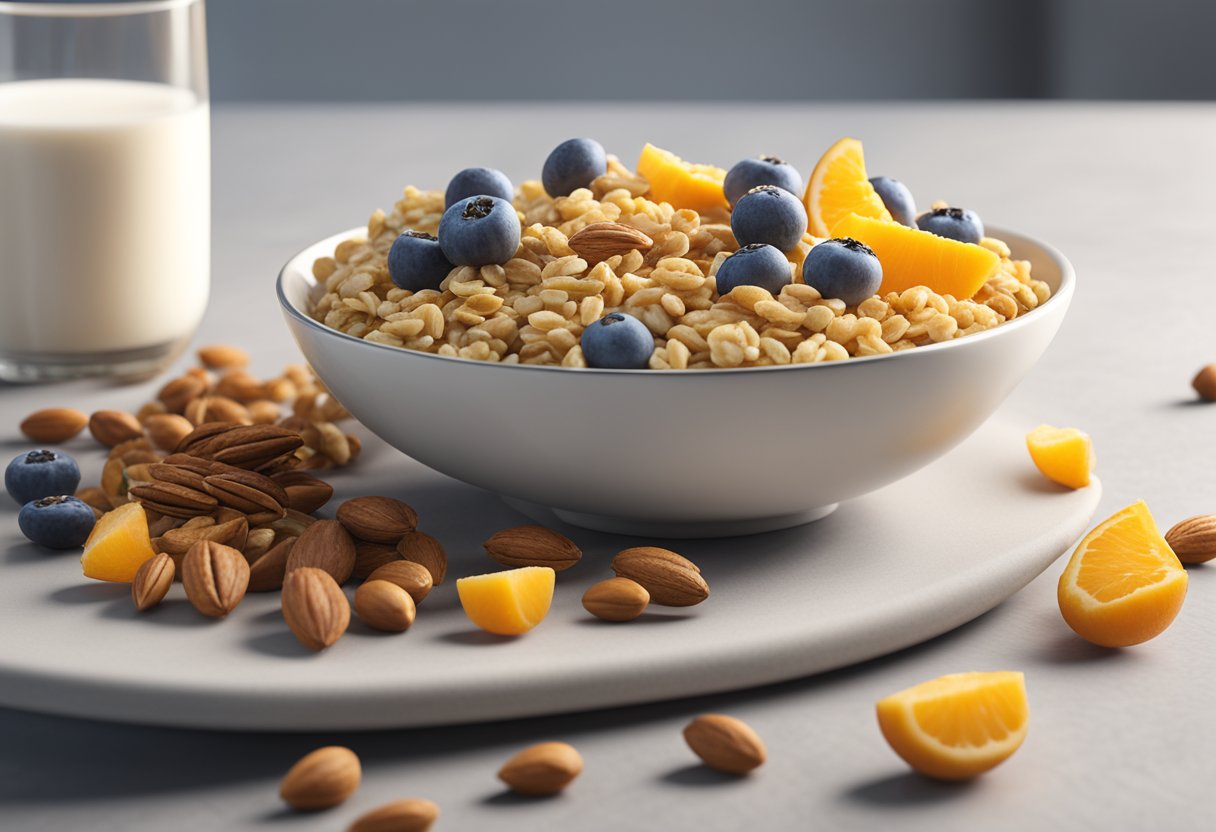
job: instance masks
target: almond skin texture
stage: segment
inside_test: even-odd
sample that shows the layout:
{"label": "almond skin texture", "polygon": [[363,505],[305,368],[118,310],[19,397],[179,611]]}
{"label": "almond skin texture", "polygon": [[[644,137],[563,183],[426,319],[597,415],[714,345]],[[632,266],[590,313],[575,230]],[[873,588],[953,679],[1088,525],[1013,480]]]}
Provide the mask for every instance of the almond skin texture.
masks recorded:
{"label": "almond skin texture", "polygon": [[132,583],[132,599],[137,610],[145,611],[159,604],[166,595],[174,580],[176,571],[174,562],[169,555],[161,553],[145,561],[138,569]]}
{"label": "almond skin texture", "polygon": [[422,565],[430,572],[434,586],[442,583],[446,575],[447,567],[447,556],[442,544],[435,538],[421,531],[414,531],[402,537],[397,546],[397,551],[403,559]]}
{"label": "almond skin texture", "polygon": [[618,622],[630,621],[641,615],[649,604],[650,596],[645,588],[631,579],[618,577],[604,580],[590,587],[583,595],[582,602],[585,609],[593,615],[605,621]]}
{"label": "almond skin texture", "polygon": [[249,364],[249,355],[245,350],[229,345],[208,345],[198,349],[197,356],[201,364],[209,369],[243,368]]}
{"label": "almond skin texture", "polygon": [[182,414],[190,402],[206,393],[208,385],[203,379],[192,375],[186,375],[170,381],[162,387],[158,394],[158,398],[169,413]]}
{"label": "almond skin texture", "polygon": [[672,551],[656,547],[636,547],[621,551],[613,559],[611,566],[617,576],[632,579],[648,591],[652,603],[664,606],[683,607],[696,605],[709,597],[710,590],[695,564]]}
{"label": "almond skin texture", "polygon": [[165,413],[148,416],[144,422],[144,426],[153,444],[158,448],[165,451],[172,451],[194,428],[193,424],[183,416],[176,414]]}
{"label": "almond skin texture", "polygon": [[374,543],[363,541],[356,541],[356,560],[352,576],[359,579],[365,579],[378,568],[401,559],[396,547],[388,544]]}
{"label": "almond skin texture", "polygon": [[734,717],[718,714],[707,714],[696,717],[684,730],[683,735],[690,748],[709,767],[729,774],[744,775],[763,764],[767,757],[765,746],[757,734],[747,725]]}
{"label": "almond skin texture", "polygon": [[425,799],[408,798],[391,802],[376,808],[362,815],[348,827],[348,832],[429,832],[441,812],[438,805]]}
{"label": "almond skin texture", "polygon": [[1176,524],[1166,532],[1165,539],[1180,561],[1185,564],[1200,564],[1216,558],[1216,515],[1200,515],[1182,521]]}
{"label": "almond skin texture", "polygon": [[35,412],[21,422],[20,429],[23,434],[35,442],[51,444],[59,444],[67,441],[79,434],[88,423],[89,417],[81,411],[69,408],[51,408]]}
{"label": "almond skin texture", "polygon": [[569,238],[569,246],[584,259],[594,264],[619,254],[623,255],[635,249],[644,252],[653,247],[653,240],[647,235],[634,227],[614,222],[597,222],[588,225]]}
{"label": "almond skin texture", "polygon": [[289,572],[302,567],[313,567],[325,570],[339,585],[349,579],[353,571],[356,558],[355,543],[344,526],[335,520],[319,520],[306,528],[300,535],[288,559],[287,568]]}
{"label": "almond skin texture", "polygon": [[568,744],[560,742],[546,742],[528,747],[507,761],[498,773],[498,777],[514,792],[525,795],[540,796],[556,794],[568,786],[583,771],[583,760],[577,750]]}
{"label": "almond skin texture", "polygon": [[416,607],[409,593],[397,585],[385,580],[371,580],[360,585],[355,594],[354,604],[355,610],[363,622],[374,629],[389,632],[403,632],[411,626],[416,616]]}
{"label": "almond skin texture", "polygon": [[241,552],[229,547],[206,540],[200,540],[191,547],[182,560],[182,580],[188,599],[202,613],[210,617],[224,617],[238,605],[247,591],[250,574],[249,566]]}
{"label": "almond skin texture", "polygon": [[331,808],[340,804],[354,794],[361,782],[361,764],[356,754],[348,748],[337,746],[328,746],[316,750],[306,755],[294,764],[281,781],[279,792],[281,797],[291,808],[302,811],[314,811]]}
{"label": "almond skin texture", "polygon": [[327,571],[311,567],[305,567],[288,571],[283,581],[282,610],[286,622],[299,641],[312,650],[319,651],[334,644],[346,631],[350,620],[350,605],[341,588]]}
{"label": "almond skin texture", "polygon": [[302,471],[288,471],[271,477],[277,484],[284,489],[287,499],[286,507],[306,514],[310,514],[320,509],[332,498],[333,488],[327,483]]}
{"label": "almond skin texture", "polygon": [[1206,401],[1216,401],[1216,363],[1203,367],[1194,378],[1192,382],[1192,386],[1198,394],[1200,398]]}
{"label": "almond skin texture", "polygon": [[126,412],[111,410],[101,410],[93,413],[89,418],[88,425],[91,435],[100,443],[108,448],[112,448],[126,441],[143,437],[143,428],[134,416]]}
{"label": "almond skin texture", "polygon": [[297,537],[288,537],[275,544],[267,551],[254,559],[250,565],[250,574],[249,591],[254,592],[276,591],[282,587],[286,572],[287,561]]}
{"label": "almond skin texture", "polygon": [[508,567],[547,566],[558,572],[568,569],[578,563],[581,557],[581,549],[568,538],[555,531],[539,525],[524,525],[499,531],[482,544],[492,559]]}
{"label": "almond skin texture", "polygon": [[415,604],[420,604],[430,592],[433,586],[432,578],[430,572],[422,565],[411,561],[401,560],[395,560],[376,569],[368,576],[368,581],[385,581],[396,585],[410,595]]}
{"label": "almond skin texture", "polygon": [[408,504],[393,498],[378,496],[367,496],[347,500],[337,509],[336,518],[354,537],[367,542],[395,544],[406,534],[414,530],[417,525],[417,514]]}

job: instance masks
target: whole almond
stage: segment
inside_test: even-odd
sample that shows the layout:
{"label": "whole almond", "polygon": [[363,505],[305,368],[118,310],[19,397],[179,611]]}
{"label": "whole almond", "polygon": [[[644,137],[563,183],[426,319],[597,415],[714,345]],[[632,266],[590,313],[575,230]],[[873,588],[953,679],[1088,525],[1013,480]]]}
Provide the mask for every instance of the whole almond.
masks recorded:
{"label": "whole almond", "polygon": [[386,564],[401,560],[401,557],[396,547],[389,544],[373,543],[355,540],[356,558],[352,576],[359,579],[365,579],[373,572]]}
{"label": "whole almond", "polygon": [[206,393],[208,384],[198,376],[186,375],[170,381],[161,388],[157,396],[169,413],[182,414],[189,403]]}
{"label": "whole almond", "polygon": [[568,244],[579,256],[593,264],[608,259],[613,256],[626,254],[635,249],[644,252],[653,247],[653,240],[647,235],[634,227],[614,222],[597,222],[589,224],[569,238]]}
{"label": "whole almond", "polygon": [[764,744],[757,734],[746,724],[736,718],[719,714],[705,714],[697,717],[684,728],[683,735],[690,748],[709,767],[729,774],[744,775],[763,764],[767,756]]}
{"label": "whole almond", "polygon": [[249,362],[249,354],[244,350],[230,345],[216,344],[201,347],[197,352],[197,356],[201,364],[209,369],[224,369],[246,367]]}
{"label": "whole almond", "polygon": [[408,798],[394,801],[376,808],[362,815],[349,826],[347,832],[429,832],[441,812],[438,805],[428,800],[415,798]]}
{"label": "whole almond", "polygon": [[314,750],[295,763],[281,781],[279,792],[282,799],[293,809],[311,811],[331,808],[340,804],[354,794],[361,782],[361,766],[358,756],[348,748],[339,746],[329,746]]}
{"label": "whole almond", "polygon": [[141,424],[146,426],[147,421],[151,416],[158,415],[162,415],[168,412],[164,404],[158,400],[145,402],[135,413],[136,418]]}
{"label": "whole almond", "polygon": [[613,559],[611,566],[617,576],[631,579],[649,591],[651,603],[664,606],[682,607],[695,605],[707,599],[711,591],[696,565],[674,552],[657,547],[636,547],[621,551]]}
{"label": "whole almond", "polygon": [[337,520],[356,538],[369,542],[394,544],[417,527],[417,515],[413,508],[402,501],[393,498],[380,496],[366,496],[349,499],[339,507],[336,514]]}
{"label": "whole almond", "polygon": [[441,584],[446,576],[447,566],[447,556],[442,544],[435,538],[421,531],[414,531],[403,536],[397,545],[397,551],[402,559],[423,565],[430,573],[435,586]]}
{"label": "whole almond", "polygon": [[584,608],[593,615],[605,621],[622,622],[635,619],[644,612],[650,601],[650,595],[644,587],[631,579],[619,577],[602,580],[588,589],[581,598]]}
{"label": "whole almond", "polygon": [[223,617],[233,610],[243,598],[247,590],[250,574],[249,566],[242,554],[235,549],[206,540],[199,540],[186,554],[182,563],[182,581],[187,597],[195,608],[208,617]]}
{"label": "whole almond", "polygon": [[513,791],[520,794],[537,796],[554,794],[566,788],[583,770],[583,760],[577,750],[568,744],[560,742],[545,742],[526,748],[507,761],[498,773],[498,777]]}
{"label": "whole almond", "polygon": [[1180,561],[1186,564],[1200,564],[1216,558],[1216,515],[1200,515],[1183,520],[1166,531],[1165,539]]}
{"label": "whole almond", "polygon": [[297,537],[288,537],[274,544],[263,554],[255,558],[250,565],[250,574],[249,591],[254,592],[276,591],[282,587],[286,572],[287,560],[296,541]]}
{"label": "whole almond", "polygon": [[[285,621],[300,642],[311,649],[318,651],[331,646],[344,634],[350,622],[350,605],[341,588],[329,573],[321,569],[310,567],[289,569],[283,581],[282,594],[282,609]],[[300,541],[296,542],[294,549],[299,549]]]}
{"label": "whole almond", "polygon": [[171,451],[194,429],[194,425],[183,416],[176,414],[165,413],[148,416],[143,423],[150,439],[156,447],[166,451]]}
{"label": "whole almond", "polygon": [[557,532],[540,525],[523,525],[502,530],[493,535],[483,544],[490,557],[500,563],[511,567],[546,566],[558,571],[566,570],[578,563],[581,557],[581,550],[573,541]]}
{"label": "whole almond", "polygon": [[136,572],[132,584],[132,599],[137,610],[142,611],[148,610],[162,601],[174,581],[175,575],[175,563],[169,555],[161,553],[145,561]]}
{"label": "whole almond", "polygon": [[278,536],[276,531],[266,526],[250,530],[245,546],[242,548],[242,552],[250,564],[258,560],[272,548]]}
{"label": "whole almond", "polygon": [[423,565],[410,561],[398,559],[382,566],[373,571],[368,577],[368,581],[384,581],[392,583],[408,593],[416,604],[420,604],[430,592],[433,586],[432,574]]}
{"label": "whole almond", "polygon": [[79,434],[88,423],[89,417],[81,411],[69,408],[49,408],[32,413],[21,422],[20,429],[23,434],[35,442],[51,444],[59,444],[67,441]]}
{"label": "whole almond", "polygon": [[303,440],[297,432],[275,425],[234,425],[225,421],[200,424],[177,448],[178,452],[251,470],[263,468],[289,456],[303,445]]}
{"label": "whole almond", "polygon": [[103,490],[98,487],[87,487],[77,491],[76,496],[95,510],[103,514],[111,510],[111,506]]}
{"label": "whole almond", "polygon": [[401,632],[407,630],[412,624],[416,615],[416,607],[413,599],[407,591],[396,584],[386,580],[369,580],[358,587],[355,594],[354,603],[355,611],[363,622],[374,629],[390,632]]}
{"label": "whole almond", "polygon": [[1202,400],[1209,401],[1216,401],[1216,364],[1211,364],[1202,368],[1194,378],[1191,384]]}
{"label": "whole almond", "polygon": [[129,413],[113,410],[101,410],[95,412],[89,417],[88,426],[91,435],[100,443],[108,448],[112,448],[126,441],[143,437],[143,428],[135,417]]}
{"label": "whole almond", "polygon": [[276,474],[271,477],[284,491],[287,498],[286,507],[306,514],[310,514],[320,509],[332,498],[333,488],[327,483],[305,472],[292,470]]}
{"label": "whole almond", "polygon": [[[249,532],[249,527],[246,518],[242,517],[222,523],[213,523],[203,526],[192,526],[188,523],[182,527],[165,532],[159,539],[161,541],[159,551],[172,555],[184,556],[191,547],[200,540],[209,540],[243,552]],[[211,519],[200,517],[195,520]]]}
{"label": "whole almond", "polygon": [[351,577],[356,559],[355,544],[345,527],[337,521],[325,519],[315,522],[300,534],[288,560],[287,568],[289,572],[304,567],[313,567],[325,570],[339,585]]}
{"label": "whole almond", "polygon": [[245,403],[265,398],[267,390],[266,384],[241,368],[226,371],[219,379],[216,386],[216,392],[235,401]]}
{"label": "whole almond", "polygon": [[273,424],[277,422],[281,415],[280,407],[276,402],[268,400],[256,400],[249,403],[247,407],[251,421],[255,424]]}

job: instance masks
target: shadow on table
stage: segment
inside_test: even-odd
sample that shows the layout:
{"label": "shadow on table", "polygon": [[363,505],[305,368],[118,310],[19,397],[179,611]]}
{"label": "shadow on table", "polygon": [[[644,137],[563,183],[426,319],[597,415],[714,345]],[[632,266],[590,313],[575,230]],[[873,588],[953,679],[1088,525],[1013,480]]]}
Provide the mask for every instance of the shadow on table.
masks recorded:
{"label": "shadow on table", "polygon": [[975,792],[980,786],[978,780],[953,783],[933,780],[910,772],[902,772],[883,776],[851,787],[845,791],[845,797],[851,801],[870,807],[899,809],[913,806],[931,804],[954,800]]}

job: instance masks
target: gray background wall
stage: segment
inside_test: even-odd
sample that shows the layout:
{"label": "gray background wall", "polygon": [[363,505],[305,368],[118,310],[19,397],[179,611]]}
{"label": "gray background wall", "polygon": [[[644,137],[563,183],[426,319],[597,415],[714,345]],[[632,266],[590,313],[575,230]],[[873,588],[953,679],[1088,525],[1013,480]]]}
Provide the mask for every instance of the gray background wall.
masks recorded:
{"label": "gray background wall", "polygon": [[1216,22],[1216,4],[1207,0],[699,0],[208,0],[213,98],[221,100],[556,100],[1023,98],[1216,98],[1211,38]]}

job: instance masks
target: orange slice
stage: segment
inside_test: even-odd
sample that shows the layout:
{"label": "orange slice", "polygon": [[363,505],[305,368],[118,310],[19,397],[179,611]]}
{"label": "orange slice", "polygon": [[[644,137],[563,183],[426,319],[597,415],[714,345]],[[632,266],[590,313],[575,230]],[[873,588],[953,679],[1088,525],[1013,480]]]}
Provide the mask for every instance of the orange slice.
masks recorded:
{"label": "orange slice", "polygon": [[493,573],[462,578],[457,581],[457,590],[464,611],[473,623],[484,630],[501,635],[519,635],[535,627],[545,618],[550,608],[554,591],[555,573],[552,568],[531,566]]}
{"label": "orange slice", "polygon": [[672,153],[647,143],[643,149],[637,165],[637,172],[646,178],[650,187],[649,196],[655,201],[668,203],[677,209],[686,208],[702,213],[729,212],[729,207],[723,189],[723,182],[727,171],[715,166],[689,163]]}
{"label": "orange slice", "polygon": [[1187,591],[1188,574],[1161,534],[1145,503],[1139,501],[1112,516],[1091,531],[1077,547],[1059,581],[1058,600],[1063,618],[1078,635],[1095,644],[1110,647],[1130,646],[1152,639],[1170,626],[1181,608]]}
{"label": "orange slice", "polygon": [[851,213],[889,222],[893,219],[867,177],[861,141],[851,138],[842,138],[827,150],[816,165],[809,178],[803,200],[808,213],[810,233],[818,237],[829,237],[836,223]]}
{"label": "orange slice", "polygon": [[1048,425],[1040,425],[1026,435],[1027,446],[1033,462],[1043,475],[1054,482],[1072,489],[1084,488],[1090,484],[1094,459],[1092,441],[1087,434],[1074,428],[1059,428]]}
{"label": "orange slice", "polygon": [[146,513],[139,502],[126,503],[102,516],[87,539],[81,561],[84,576],[98,580],[120,582],[131,582],[140,566],[156,554],[151,545]]}
{"label": "orange slice", "polygon": [[874,250],[882,266],[883,276],[880,293],[899,292],[918,285],[926,286],[940,294],[949,294],[959,300],[971,298],[998,269],[1001,260],[997,254],[978,245],[960,242],[891,222],[850,214],[838,222],[832,229],[832,237],[851,237],[864,243]]}
{"label": "orange slice", "polygon": [[1023,674],[1019,672],[972,672],[942,676],[884,698],[877,703],[877,716],[883,735],[894,750],[915,770],[930,777],[949,780],[969,779],[987,771],[1009,758],[1021,745],[1026,735],[1029,715]]}

